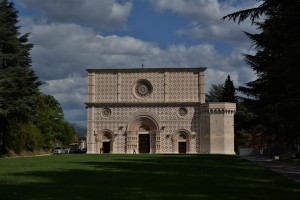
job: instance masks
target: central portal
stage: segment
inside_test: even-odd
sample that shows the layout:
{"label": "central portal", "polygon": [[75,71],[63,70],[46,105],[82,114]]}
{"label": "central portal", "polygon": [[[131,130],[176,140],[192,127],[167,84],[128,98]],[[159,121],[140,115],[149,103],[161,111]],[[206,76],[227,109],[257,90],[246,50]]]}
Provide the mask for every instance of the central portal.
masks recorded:
{"label": "central portal", "polygon": [[110,153],[110,147],[111,149],[110,144],[110,142],[103,142],[102,147],[103,145],[103,153]]}
{"label": "central portal", "polygon": [[140,134],[138,135],[139,145],[139,153],[150,153],[150,134]]}
{"label": "central portal", "polygon": [[127,152],[132,153],[136,153],[147,154],[154,153],[159,151],[159,142],[160,144],[159,138],[160,140],[159,133],[159,126],[157,122],[156,117],[153,117],[152,114],[148,113],[146,114],[141,114],[136,116],[131,119],[127,127],[126,135],[127,143],[126,147]]}
{"label": "central portal", "polygon": [[178,152],[181,153],[185,154],[186,152],[186,142],[179,142],[178,145]]}

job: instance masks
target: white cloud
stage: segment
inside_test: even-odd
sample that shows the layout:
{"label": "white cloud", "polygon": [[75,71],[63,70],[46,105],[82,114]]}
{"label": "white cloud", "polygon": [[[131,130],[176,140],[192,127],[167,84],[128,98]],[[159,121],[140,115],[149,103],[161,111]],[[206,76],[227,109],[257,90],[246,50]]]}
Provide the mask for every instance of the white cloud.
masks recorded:
{"label": "white cloud", "polygon": [[54,95],[54,96],[60,103],[64,108],[73,108],[73,106],[82,106],[82,108],[84,104],[87,100],[87,78],[85,77],[72,76],[62,79],[52,80],[48,80],[42,87],[42,91],[45,93]]}
{"label": "white cloud", "polygon": [[113,0],[108,1],[90,0],[53,0],[49,1],[33,0],[21,0],[16,3],[20,3],[28,9],[37,11],[39,14],[38,18],[42,17],[47,18],[50,22],[71,23],[76,22],[81,25],[85,26],[94,27],[99,30],[106,30],[124,28],[126,27],[127,19],[131,11],[132,7],[132,2],[124,2],[123,4]]}
{"label": "white cloud", "polygon": [[91,29],[82,27],[75,24],[62,24],[52,23],[50,24],[36,24],[31,26],[31,40],[35,45],[32,51],[33,65],[34,68],[43,80],[62,79],[72,74],[76,74],[82,76],[86,75],[85,69],[92,67],[104,67],[104,68],[125,66],[129,67],[134,63],[136,63],[138,58],[150,52],[154,52],[157,47],[153,43],[149,43],[127,36],[121,37],[114,35],[104,37],[99,35]]}
{"label": "white cloud", "polygon": [[251,25],[250,21],[246,21],[239,25],[231,21],[222,21],[221,18],[233,12],[251,7],[259,5],[255,0],[239,1],[237,5],[237,0],[233,0],[220,2],[216,0],[151,0],[152,4],[155,9],[160,12],[173,12],[190,18],[191,22],[187,27],[183,27],[177,30],[177,34],[180,36],[186,35],[192,38],[202,40],[219,41],[223,41],[234,43],[241,42],[245,41],[245,36],[240,32],[244,31],[249,32],[253,32],[256,30]]}
{"label": "white cloud", "polygon": [[188,46],[182,44],[172,45],[165,49],[159,48],[155,43],[151,43],[127,36],[122,37],[114,35],[106,36],[102,36],[98,34],[91,29],[82,27],[74,24],[59,24],[55,23],[47,24],[33,24],[31,27],[31,39],[35,45],[32,52],[33,66],[37,73],[46,83],[43,87],[44,92],[54,95],[56,99],[60,102],[66,113],[66,118],[72,121],[79,111],[85,116],[84,103],[87,97],[87,76],[86,68],[128,68],[141,66],[137,59],[143,58],[145,61],[145,67],[208,67],[206,74],[207,88],[210,84],[223,83],[229,73],[232,77],[236,84],[242,83],[252,76],[247,74],[251,71],[246,69],[240,53],[243,49],[247,53],[243,47],[234,51],[229,55],[222,54],[214,45],[207,43]]}
{"label": "white cloud", "polygon": [[[190,18],[191,22],[187,27],[183,27],[176,32],[180,35],[207,41],[191,45],[173,44],[164,49],[159,47],[155,42],[146,42],[135,37],[111,35],[103,36],[97,30],[116,28],[124,28],[126,24],[126,19],[131,11],[132,3],[128,2],[121,4],[116,1],[78,0],[71,4],[67,0],[56,1],[20,0],[24,5],[31,9],[41,10],[46,18],[21,17],[22,32],[31,32],[30,41],[35,45],[31,53],[33,63],[33,67],[42,80],[47,82],[42,88],[43,92],[53,95],[62,105],[66,119],[72,122],[81,122],[86,120],[86,112],[84,104],[87,100],[87,76],[86,68],[133,68],[141,66],[140,59],[145,59],[145,67],[208,67],[206,74],[207,89],[212,84],[224,83],[229,73],[236,86],[241,85],[255,78],[252,71],[246,66],[240,53],[253,53],[240,30],[244,28],[250,30],[249,24],[240,27],[235,24],[221,21],[221,17],[235,10],[235,1],[223,1],[221,5],[216,1],[185,1],[170,0],[152,1],[152,5],[160,12],[170,11]],[[226,53],[222,53],[212,41],[216,40],[227,41],[235,46]]]}
{"label": "white cloud", "polygon": [[235,11],[245,9],[254,6],[258,5],[257,1],[253,0],[247,0],[243,1],[235,0],[229,0],[221,2],[217,0],[151,0],[152,5],[156,10],[160,12],[169,11],[186,16],[187,16],[193,20],[200,20],[207,21],[211,22],[220,20],[222,17]]}
{"label": "white cloud", "polygon": [[53,80],[48,80],[41,88],[43,93],[53,95],[58,101],[61,105],[64,111],[65,117],[68,121],[74,122],[78,123],[86,120],[86,115],[85,102],[87,102],[87,77],[71,76],[63,79]]}
{"label": "white cloud", "polygon": [[194,21],[186,27],[178,29],[176,33],[180,36],[184,36],[186,35],[194,39],[210,41],[220,41],[228,43],[235,44],[247,42],[247,39],[245,35],[241,32],[243,31],[249,32],[252,33],[256,31],[253,28],[249,23],[243,24],[242,23],[239,27],[237,24],[230,22],[219,21],[214,24],[198,23],[200,22]]}

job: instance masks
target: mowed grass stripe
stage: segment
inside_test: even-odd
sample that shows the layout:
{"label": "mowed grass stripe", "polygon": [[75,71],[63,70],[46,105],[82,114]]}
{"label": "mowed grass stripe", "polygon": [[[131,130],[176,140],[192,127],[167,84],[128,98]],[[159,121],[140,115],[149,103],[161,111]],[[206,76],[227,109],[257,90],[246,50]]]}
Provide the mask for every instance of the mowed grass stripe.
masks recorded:
{"label": "mowed grass stripe", "polygon": [[209,155],[115,155],[104,154],[100,155],[91,155],[80,154],[76,155],[48,156],[39,157],[11,158],[0,159],[0,200],[13,199],[34,200],[45,199],[49,200],[68,199],[157,199],[220,199],[224,200],[231,199],[290,199],[300,199],[300,185],[237,156]]}

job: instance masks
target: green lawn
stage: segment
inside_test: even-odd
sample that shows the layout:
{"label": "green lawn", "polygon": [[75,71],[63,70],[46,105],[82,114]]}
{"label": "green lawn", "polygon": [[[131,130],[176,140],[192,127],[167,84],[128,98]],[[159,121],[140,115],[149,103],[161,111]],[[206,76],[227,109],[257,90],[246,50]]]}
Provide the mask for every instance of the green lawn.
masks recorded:
{"label": "green lawn", "polygon": [[7,200],[11,199],[34,200],[40,199],[47,200],[88,199],[86,200],[133,199],[141,200],[152,199],[168,199],[173,200],[177,199],[186,200],[190,199],[251,200],[263,199],[268,200],[283,199],[294,200],[300,200],[300,185],[249,162],[237,156],[205,155],[89,155],[82,154],[77,155],[71,155],[16,158],[8,158],[0,159],[0,199]]}

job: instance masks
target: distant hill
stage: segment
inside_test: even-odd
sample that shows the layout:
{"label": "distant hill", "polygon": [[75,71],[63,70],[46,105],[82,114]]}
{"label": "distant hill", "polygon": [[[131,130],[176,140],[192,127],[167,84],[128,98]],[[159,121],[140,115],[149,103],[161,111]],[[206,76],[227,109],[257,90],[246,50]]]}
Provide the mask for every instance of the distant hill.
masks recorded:
{"label": "distant hill", "polygon": [[71,123],[71,124],[74,128],[77,136],[84,137],[86,137],[87,132],[87,128],[81,125],[75,124],[76,123]]}

